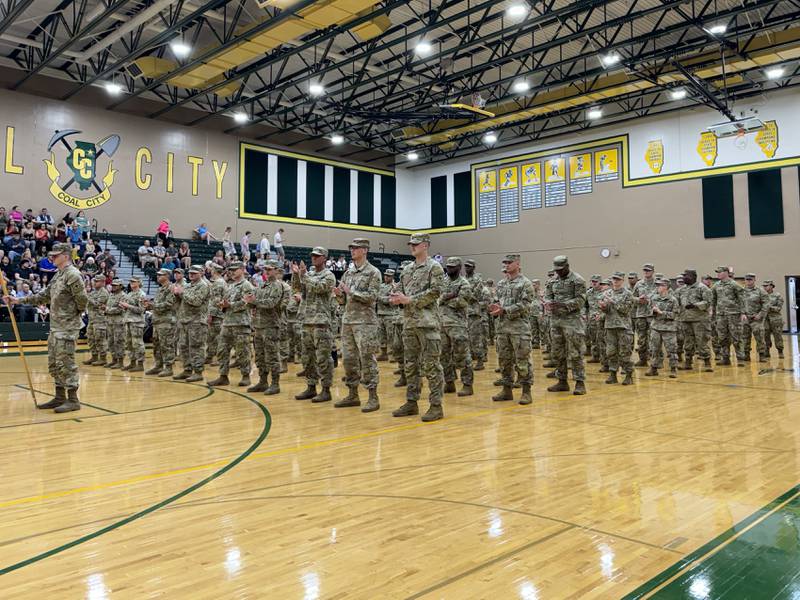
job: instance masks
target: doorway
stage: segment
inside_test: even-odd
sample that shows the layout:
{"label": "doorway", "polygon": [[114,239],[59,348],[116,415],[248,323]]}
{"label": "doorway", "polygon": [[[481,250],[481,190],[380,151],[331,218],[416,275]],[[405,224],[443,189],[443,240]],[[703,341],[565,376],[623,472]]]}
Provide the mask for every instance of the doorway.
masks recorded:
{"label": "doorway", "polygon": [[790,333],[798,333],[798,324],[800,321],[800,276],[786,276],[786,296],[787,318],[787,331]]}

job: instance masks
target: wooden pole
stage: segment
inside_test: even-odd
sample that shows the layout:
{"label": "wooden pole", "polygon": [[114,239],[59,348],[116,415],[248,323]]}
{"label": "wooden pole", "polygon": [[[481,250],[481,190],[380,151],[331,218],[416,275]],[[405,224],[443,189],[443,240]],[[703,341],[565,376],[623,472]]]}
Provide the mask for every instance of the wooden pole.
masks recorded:
{"label": "wooden pole", "polygon": [[[26,374],[29,386],[29,389],[32,396],[35,407],[38,408],[38,405],[32,381],[31,375],[24,352],[22,343],[12,305],[6,304],[9,314],[18,349]],[[0,284],[4,296],[9,296],[6,280],[1,270],[0,272]]]}

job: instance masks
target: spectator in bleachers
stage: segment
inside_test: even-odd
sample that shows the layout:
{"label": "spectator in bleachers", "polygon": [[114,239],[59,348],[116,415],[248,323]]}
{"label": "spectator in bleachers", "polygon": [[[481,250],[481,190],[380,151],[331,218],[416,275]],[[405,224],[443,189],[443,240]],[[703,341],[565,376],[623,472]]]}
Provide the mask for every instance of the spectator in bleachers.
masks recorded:
{"label": "spectator in bleachers", "polygon": [[20,236],[19,230],[15,230],[8,243],[5,244],[7,253],[12,262],[16,262],[22,255],[22,254],[26,249],[26,247]]}
{"label": "spectator in bleachers", "polygon": [[261,238],[259,242],[257,251],[267,260],[271,258],[271,252],[270,243],[268,237],[266,233],[262,233]]}
{"label": "spectator in bleachers", "polygon": [[6,246],[10,244],[12,240],[15,233],[19,233],[19,229],[15,221],[9,218],[9,220],[6,224],[4,232],[3,242]]}
{"label": "spectator in bleachers", "polygon": [[33,226],[33,221],[31,220],[25,222],[20,232],[22,240],[26,248],[34,252],[36,246],[35,237],[35,230]]}
{"label": "spectator in bleachers", "polygon": [[283,261],[285,258],[285,254],[283,244],[283,239],[284,229],[280,227],[273,237],[273,244],[277,257],[278,261]]}
{"label": "spectator in bleachers", "polygon": [[6,211],[5,207],[0,207],[0,238],[5,237],[5,231],[8,223],[10,219]]}
{"label": "spectator in bleachers", "polygon": [[194,232],[199,240],[204,241],[210,246],[211,241],[218,239],[209,231],[206,223],[201,223],[194,231]]}
{"label": "spectator in bleachers", "polygon": [[83,235],[84,239],[88,239],[90,232],[90,226],[88,218],[85,216],[85,212],[81,209],[77,214],[75,218],[75,223],[77,223]]}
{"label": "spectator in bleachers", "polygon": [[246,262],[250,260],[250,248],[249,246],[250,242],[249,237],[251,233],[248,229],[242,237],[240,241],[240,248],[242,256],[242,260]]}
{"label": "spectator in bleachers", "polygon": [[54,239],[55,243],[67,243],[67,237],[66,228],[64,223],[59,223],[56,228]]}
{"label": "spectator in bleachers", "polygon": [[35,241],[35,249],[38,253],[42,248],[49,250],[51,246],[50,237],[50,232],[47,225],[42,223],[35,223],[34,239]]}
{"label": "spectator in bleachers", "polygon": [[82,249],[84,243],[83,238],[83,233],[77,221],[73,221],[67,233],[68,242],[74,247],[78,247]]}
{"label": "spectator in bleachers", "polygon": [[10,220],[11,220],[18,224],[18,225],[22,223],[23,218],[23,214],[19,210],[17,205],[13,205],[9,214]]}
{"label": "spectator in bleachers", "polygon": [[9,256],[5,255],[0,260],[0,270],[2,270],[4,277],[7,281],[14,281],[14,274],[15,270],[14,266],[11,262]]}
{"label": "spectator in bleachers", "polygon": [[151,267],[155,268],[157,264],[157,260],[154,254],[154,249],[151,247],[149,239],[145,239],[137,252],[139,260],[139,265],[144,271],[147,267]]}
{"label": "spectator in bleachers", "polygon": [[[55,273],[57,270],[56,266],[50,261],[49,257],[45,254],[38,262],[38,270],[42,275]],[[43,281],[44,283],[44,276]]]}
{"label": "spectator in bleachers", "polygon": [[166,249],[161,239],[158,239],[155,246],[153,250],[154,255],[156,259],[156,269],[159,269],[164,261],[166,256]]}
{"label": "spectator in bleachers", "polygon": [[45,229],[52,230],[54,225],[54,222],[52,217],[48,212],[46,208],[42,208],[40,212],[35,219],[35,223],[43,225]]}
{"label": "spectator in bleachers", "polygon": [[165,252],[168,257],[172,257],[177,264],[178,249],[174,246],[174,241],[169,240],[166,246]]}
{"label": "spectator in bleachers", "polygon": [[178,267],[178,263],[176,261],[176,257],[172,256],[168,254],[165,260],[162,264],[162,268],[167,269],[171,271]]}
{"label": "spectator in bleachers", "polygon": [[[36,308],[31,305],[17,305],[13,307],[17,312],[17,320],[21,322],[33,322],[36,312]],[[23,281],[20,286],[20,288],[14,295],[18,298],[22,298],[30,296],[33,294],[29,284]]]}
{"label": "spectator in bleachers", "polygon": [[74,220],[71,214],[71,212],[67,212],[61,220],[65,226],[65,229],[68,229],[70,227]]}
{"label": "spectator in bleachers", "polygon": [[177,256],[179,263],[184,269],[188,269],[191,265],[191,251],[189,247],[187,242],[182,242],[178,251]]}
{"label": "spectator in bleachers", "polygon": [[16,273],[20,278],[24,280],[29,280],[30,276],[34,271],[34,267],[33,260],[30,256],[23,256],[20,260],[16,268]]}
{"label": "spectator in bleachers", "polygon": [[342,255],[341,254],[336,263],[336,271],[343,272],[347,270],[347,262],[344,256]]}
{"label": "spectator in bleachers", "polygon": [[236,254],[235,246],[231,238],[232,234],[232,228],[229,226],[225,228],[222,240],[223,250],[226,257]]}
{"label": "spectator in bleachers", "polygon": [[91,257],[96,258],[97,248],[94,242],[90,236],[85,243],[83,255],[84,259]]}
{"label": "spectator in bleachers", "polygon": [[108,271],[109,269],[113,269],[116,265],[116,260],[111,253],[109,248],[105,248],[97,259],[98,263],[103,270]]}
{"label": "spectator in bleachers", "polygon": [[170,223],[168,219],[162,218],[157,228],[157,238],[162,240],[162,242],[166,245],[168,241],[170,230]]}

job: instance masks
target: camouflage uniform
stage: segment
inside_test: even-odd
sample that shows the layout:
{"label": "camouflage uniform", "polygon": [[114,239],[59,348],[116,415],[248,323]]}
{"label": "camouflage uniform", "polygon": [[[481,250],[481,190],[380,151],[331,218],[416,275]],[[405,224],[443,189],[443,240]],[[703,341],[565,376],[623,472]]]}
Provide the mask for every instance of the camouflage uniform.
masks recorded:
{"label": "camouflage uniform", "polygon": [[93,363],[102,365],[105,361],[107,349],[107,319],[104,311],[110,294],[104,286],[98,289],[92,289],[88,295],[88,303],[87,308],[89,320],[86,333]]}
{"label": "camouflage uniform", "polygon": [[[392,352],[393,360],[398,363],[398,370],[401,376],[399,383],[401,387],[406,385],[405,380],[403,332],[403,317],[401,308],[396,306],[397,309],[392,318],[392,322],[393,326],[392,331]],[[392,287],[392,292],[399,291],[399,282],[395,282]],[[401,275],[403,270],[408,263],[403,263],[399,271]]]}
{"label": "camouflage uniform", "polygon": [[[320,271],[307,271],[302,277],[297,273],[292,273],[292,287],[303,294],[303,303],[302,359],[308,388],[312,388],[321,380],[322,386],[327,388],[331,387],[333,375],[333,330],[332,291],[336,284],[335,275],[328,269],[323,267]],[[327,257],[327,250],[318,246],[315,251],[323,251]]]}
{"label": "camouflage uniform", "polygon": [[[223,299],[228,301],[230,305],[222,310],[224,314],[218,353],[219,373],[221,377],[227,377],[229,371],[231,350],[235,350],[237,362],[243,379],[249,378],[251,367],[250,329],[251,325],[250,310],[248,305],[244,300],[244,296],[254,293],[253,285],[245,278],[235,282],[231,282],[227,285]],[[233,262],[231,267],[237,263]]]}
{"label": "camouflage uniform", "polygon": [[[389,295],[394,287],[394,282],[390,283],[381,282],[379,291],[377,305],[377,314],[379,322],[379,336],[381,355],[386,357],[388,349],[392,347],[393,341],[394,317],[399,310],[389,302]],[[394,271],[387,270],[385,275],[389,275],[394,276]]]}
{"label": "camouflage uniform", "polygon": [[296,301],[290,287],[289,290],[289,297],[286,310],[286,326],[288,338],[288,347],[287,360],[295,362],[302,356],[301,333],[301,325],[299,321],[298,315],[300,307],[300,302]]}
{"label": "camouflage uniform", "polygon": [[[452,384],[457,378],[457,370],[461,370],[461,381],[464,386],[473,386],[473,375],[467,313],[468,308],[473,301],[471,284],[464,276],[459,274],[454,280],[447,275],[444,276],[439,305],[442,343],[441,348],[441,361],[445,384]],[[450,257],[447,261],[447,265],[461,266],[461,260],[457,257]]]}
{"label": "camouflage uniform", "polygon": [[[587,290],[586,294],[587,340],[587,346],[590,346],[592,358],[590,362],[601,362],[601,348],[605,349],[605,344],[600,341],[605,338],[604,325],[599,318],[602,314],[598,306],[598,302],[602,294],[599,287],[590,286]],[[600,275],[592,275],[591,282],[600,281]]]}
{"label": "camouflage uniform", "polygon": [[[766,360],[767,351],[764,339],[764,326],[768,317],[770,302],[769,294],[761,288],[755,285],[751,287],[743,287],[743,312],[748,320],[742,324],[741,347],[741,353],[745,360],[749,360],[751,353],[751,337],[755,338],[757,352],[761,360]],[[755,275],[747,274],[746,279],[755,279]]]}
{"label": "camouflage uniform", "polygon": [[[633,322],[637,340],[637,352],[639,360],[639,366],[645,365],[648,359],[649,333],[650,325],[653,318],[652,305],[649,301],[650,296],[656,293],[656,289],[655,278],[646,279],[646,277],[636,282],[632,292],[634,297],[635,307],[635,312],[633,316]],[[645,264],[642,269],[652,273],[654,269],[652,264]],[[638,300],[643,297],[645,301],[643,304]]]}
{"label": "camouflage uniform", "polygon": [[[596,309],[597,313],[595,319],[597,330],[596,338],[598,349],[598,358],[601,365],[600,372],[609,372],[609,366],[608,357],[606,349],[605,324],[605,313],[597,307]],[[595,302],[597,302],[604,292],[611,288],[611,281],[608,279],[601,281],[601,285],[598,289],[599,294],[596,298]]]}
{"label": "camouflage uniform", "polygon": [[[514,279],[502,278],[496,286],[498,298],[497,302],[503,310],[496,323],[496,346],[501,374],[501,381],[504,388],[513,386],[515,371],[519,383],[529,387],[533,382],[533,372],[530,358],[531,346],[531,336],[529,316],[534,294],[533,285],[527,277],[519,273]],[[506,260],[519,261],[519,255],[507,255]]]}
{"label": "camouflage uniform", "polygon": [[[782,296],[777,291],[768,292],[769,304],[767,319],[764,324],[766,353],[769,354],[773,341],[779,353],[779,357],[783,357],[784,347],[784,343],[782,335],[783,331],[783,325],[782,310],[784,301]],[[772,281],[765,281],[764,285],[772,285]]]}
{"label": "camouflage uniform", "polygon": [[[601,307],[605,314],[605,324],[606,348],[611,376],[609,382],[613,379],[619,367],[627,375],[633,374],[633,363],[631,357],[633,349],[633,334],[631,314],[634,310],[634,297],[629,289],[622,287],[618,289],[611,289],[606,291],[600,301],[606,303],[605,308]],[[615,273],[614,278],[622,278],[625,274]]]}
{"label": "camouflage uniform", "polygon": [[677,341],[677,326],[676,317],[680,310],[680,304],[677,298],[669,291],[664,297],[657,293],[651,294],[651,306],[659,309],[662,314],[654,314],[650,327],[650,345],[649,352],[651,367],[653,371],[661,368],[663,360],[662,345],[667,354],[670,368],[673,372],[677,367],[678,362]]}
{"label": "camouflage uniform", "polygon": [[[718,281],[712,289],[712,299],[716,317],[717,330],[720,341],[720,355],[722,359],[721,364],[730,364],[730,348],[732,344],[739,360],[743,359],[740,346],[741,332],[741,316],[743,308],[743,288],[732,279]],[[727,271],[727,267],[719,267],[717,273],[723,269]]]}
{"label": "camouflage uniform", "polygon": [[[586,284],[584,279],[577,273],[571,271],[565,278],[556,277],[548,283],[544,301],[548,304],[555,302],[564,303],[563,308],[551,307],[550,327],[552,360],[556,365],[556,375],[559,381],[566,381],[568,364],[572,369],[574,381],[585,381],[584,355],[585,347],[585,330],[582,318],[583,310],[586,300]],[[554,261],[554,265],[567,264],[566,257],[555,257],[562,260]]]}
{"label": "camouflage uniform", "polygon": [[201,274],[200,280],[188,283],[183,289],[178,317],[184,338],[185,354],[181,357],[183,361],[184,372],[203,373],[206,355],[206,344],[208,336],[208,326],[210,285],[202,275],[203,271],[202,267],[193,266],[189,271]]}
{"label": "camouflage uniform", "polygon": [[[476,362],[481,363],[486,361],[487,351],[487,341],[483,318],[488,302],[488,295],[485,289],[482,277],[479,273],[474,273],[471,277],[465,277],[472,288],[472,300],[467,308],[467,316],[470,344],[471,356]],[[474,266],[474,261],[467,260],[464,264],[469,264],[471,261]]]}
{"label": "camouflage uniform", "polygon": [[[403,339],[407,387],[406,396],[407,402],[416,403],[420,399],[422,375],[427,378],[429,389],[429,399],[431,407],[441,407],[443,394],[443,370],[440,362],[441,348],[441,340],[437,302],[441,294],[443,279],[443,269],[439,263],[429,257],[423,263],[414,262],[408,265],[402,272],[399,284],[399,291],[410,298],[411,302],[403,306]],[[427,240],[427,234],[413,234],[412,239]],[[486,347],[484,342],[477,341],[479,350]]]}
{"label": "camouflage uniform", "polygon": [[[339,302],[345,302],[343,315],[342,334],[342,351],[346,385],[352,390],[358,387],[359,381],[367,390],[376,390],[379,382],[378,367],[376,357],[379,345],[379,321],[375,308],[380,291],[382,278],[379,270],[365,260],[364,264],[359,267],[354,264],[344,274],[341,281],[350,288],[350,293],[340,295]],[[362,238],[357,238],[352,242],[368,249],[368,242]],[[352,391],[351,396],[355,397]]]}
{"label": "camouflage uniform", "polygon": [[160,285],[153,298],[151,312],[153,331],[153,353],[155,364],[153,371],[158,368],[159,372],[167,371],[171,373],[175,359],[176,311],[178,299],[172,291],[171,285],[167,279],[164,285]]}
{"label": "camouflage uniform", "polygon": [[[89,302],[80,272],[74,265],[70,264],[55,272],[47,287],[35,294],[19,299],[19,304],[32,305],[50,304],[50,330],[48,338],[48,370],[56,386],[56,398],[64,400],[63,393],[59,394],[59,389],[69,392],[72,399],[79,386],[78,368],[75,362],[75,345],[82,327],[82,314]],[[40,408],[58,408],[61,402],[40,405]],[[69,248],[68,244],[54,244],[54,251],[64,247]]]}
{"label": "camouflage uniform", "polygon": [[[710,300],[708,309],[709,317],[707,320],[709,334],[709,338],[715,357],[718,357],[720,353],[720,348],[719,337],[717,333],[716,320],[716,316],[713,309],[712,303]],[[713,288],[713,278],[709,275],[704,275],[702,282],[708,288],[710,292]]]}
{"label": "camouflage uniform", "polygon": [[224,297],[227,285],[222,277],[209,281],[209,295],[208,302],[209,308],[208,331],[206,343],[206,362],[211,363],[217,355],[219,348],[219,341],[224,314],[218,304]]}
{"label": "camouflage uniform", "polygon": [[[695,281],[695,283],[681,287],[674,294],[679,302],[679,306],[677,311],[679,326],[683,333],[685,360],[685,368],[690,368],[694,354],[703,359],[707,367],[710,366],[710,353],[708,339],[708,324],[709,315],[708,310],[712,300],[712,292],[703,284]],[[676,335],[676,352],[677,350],[677,333]]]}
{"label": "camouflage uniform", "polygon": [[123,309],[118,305],[125,300],[125,294],[122,290],[122,282],[119,280],[115,280],[112,284],[112,291],[108,298],[105,312],[107,320],[108,347],[113,359],[109,366],[121,367],[124,361],[125,345],[125,329]]}
{"label": "camouflage uniform", "polygon": [[[286,365],[290,357],[291,340],[293,335],[293,329],[294,325],[289,323],[287,310],[290,298],[292,297],[292,290],[290,285],[282,279],[282,275],[278,275],[277,279],[284,288],[285,298],[282,304],[281,314],[280,337],[280,346],[281,372],[286,372]],[[280,265],[275,268],[282,269]]]}
{"label": "camouflage uniform", "polygon": [[145,347],[143,338],[145,325],[145,317],[144,319],[146,297],[143,291],[140,289],[126,293],[123,301],[129,305],[129,308],[124,309],[123,316],[123,321],[125,324],[125,334],[126,350],[129,356],[131,367],[139,366],[143,363],[145,354]]}
{"label": "camouflage uniform", "polygon": [[531,330],[531,345],[532,349],[539,349],[542,344],[542,336],[541,332],[543,308],[542,299],[538,290],[539,279],[532,280],[534,288],[529,318],[529,322]]}
{"label": "camouflage uniform", "polygon": [[[254,355],[261,385],[265,384],[271,374],[273,386],[279,385],[281,368],[280,341],[282,330],[285,326],[285,309],[288,302],[289,294],[283,281],[276,279],[266,280],[256,290],[252,318]],[[279,263],[273,262],[276,268]]]}

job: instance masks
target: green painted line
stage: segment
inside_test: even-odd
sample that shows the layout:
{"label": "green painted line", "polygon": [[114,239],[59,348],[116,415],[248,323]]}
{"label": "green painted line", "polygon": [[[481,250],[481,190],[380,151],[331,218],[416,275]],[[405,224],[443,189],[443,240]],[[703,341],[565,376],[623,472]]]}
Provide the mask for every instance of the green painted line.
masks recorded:
{"label": "green painted line", "polygon": [[[663,571],[624,597],[623,600],[638,600],[676,576],[680,575],[652,596],[659,599],[686,598],[800,598],[800,509],[800,483]],[[746,532],[741,532],[791,498],[790,502]],[[690,568],[688,567],[725,543],[725,547],[710,555]]]}
{"label": "green painted line", "polygon": [[264,419],[263,428],[256,440],[242,453],[232,461],[202,480],[172,496],[153,505],[96,531],[21,561],[0,569],[1,576],[31,565],[94,539],[148,515],[184,497],[211,482],[235,467],[256,450],[266,438],[271,428],[271,415],[264,405],[258,401],[242,393],[232,390],[221,390],[243,398],[247,400],[259,408]]}

